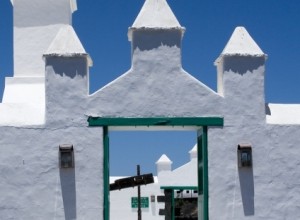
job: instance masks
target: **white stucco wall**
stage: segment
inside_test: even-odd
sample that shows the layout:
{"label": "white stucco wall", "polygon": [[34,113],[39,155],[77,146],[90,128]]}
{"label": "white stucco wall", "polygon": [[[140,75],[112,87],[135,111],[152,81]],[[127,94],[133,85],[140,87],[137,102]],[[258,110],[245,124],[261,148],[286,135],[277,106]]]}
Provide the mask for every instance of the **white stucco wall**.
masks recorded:
{"label": "white stucco wall", "polygon": [[[148,10],[155,10],[159,7],[167,7],[166,1],[147,0],[135,25],[130,31],[132,43],[132,65],[130,70],[92,95],[88,95],[88,72],[89,58],[75,37],[75,33],[68,28],[67,35],[56,41],[60,46],[51,45],[52,50],[45,54],[45,63],[41,58],[60,29],[71,22],[71,9],[69,0],[58,1],[32,0],[28,1],[14,0],[15,25],[14,31],[15,61],[14,79],[7,79],[3,102],[0,106],[0,129],[1,133],[0,146],[0,217],[6,219],[103,219],[103,151],[102,128],[87,128],[87,116],[112,117],[196,117],[213,116],[224,117],[224,128],[213,127],[208,129],[209,175],[209,219],[228,220],[294,220],[300,218],[299,205],[300,196],[299,183],[300,175],[297,171],[300,155],[298,144],[300,129],[298,105],[288,106],[269,104],[266,108],[264,95],[265,55],[247,34],[243,28],[238,28],[217,61],[218,77],[218,93],[212,90],[186,72],[181,65],[181,41],[183,30],[168,8],[163,8],[167,13],[153,23],[147,21]],[[58,144],[73,143],[75,152],[75,169],[63,170],[58,168]],[[237,144],[246,142],[252,144],[253,164],[252,168],[237,168]],[[173,185],[184,183],[178,181],[179,172],[174,179],[167,175]],[[75,47],[60,40],[72,37]],[[45,84],[36,79],[45,76]],[[183,171],[186,179],[186,168],[177,169]],[[165,19],[166,14],[170,14],[171,20]],[[45,91],[45,96],[42,92],[36,96],[36,91]],[[23,95],[28,99],[23,104]],[[62,45],[67,47],[60,51]],[[36,115],[35,120],[29,120]],[[39,20],[35,16],[43,18]]]}
{"label": "white stucco wall", "polygon": [[[189,77],[180,71],[180,60],[176,53],[176,46],[165,45],[154,47],[140,51],[140,47],[133,51],[133,62],[131,70],[92,96],[97,101],[103,100],[100,96],[105,95],[108,90],[110,94],[123,94],[123,98],[117,101],[113,96],[106,99],[127,110],[120,112],[114,109],[109,109],[111,116],[129,117],[134,116],[145,117],[161,115],[166,116],[200,116],[215,115],[224,117],[224,128],[210,128],[208,140],[209,159],[209,219],[237,219],[296,219],[300,217],[298,204],[300,196],[297,181],[300,177],[297,172],[299,161],[300,152],[297,147],[299,130],[297,105],[280,106],[272,105],[266,108],[264,93],[265,63],[265,57],[259,48],[254,47],[241,52],[240,48],[235,52],[222,55],[218,61],[218,68],[222,89],[219,96],[202,85],[194,79],[189,82]],[[241,143],[251,143],[253,154],[253,168],[238,168],[237,153],[237,146]],[[244,44],[254,45],[247,37]],[[104,116],[110,115],[99,111],[96,115]],[[191,94],[191,100],[180,94]],[[178,84],[172,84],[170,80],[171,76]],[[158,57],[169,61],[164,64]],[[172,60],[165,56],[168,50],[168,56],[173,56]],[[156,97],[150,102],[147,97]],[[174,100],[178,100],[180,104],[176,105]],[[293,117],[295,117],[294,123],[290,124]],[[141,84],[143,89],[137,90]],[[142,93],[144,98],[139,98]],[[161,95],[155,96],[156,92]],[[281,120],[275,119],[280,116]],[[191,88],[193,94],[189,93]],[[272,124],[268,123],[273,119]],[[153,37],[158,36],[153,33]],[[238,40],[234,36],[233,40]],[[159,106],[154,104],[159,102]],[[133,32],[133,41],[135,40]],[[195,110],[192,106],[196,106]],[[176,185],[176,181],[172,184]]]}
{"label": "white stucco wall", "polygon": [[[296,219],[300,217],[298,204],[300,196],[299,192],[297,167],[299,163],[299,151],[296,146],[299,133],[299,126],[269,125],[247,125],[242,124],[234,126],[226,126],[222,129],[209,129],[209,179],[210,211],[210,218],[215,219],[269,219]],[[237,163],[237,143],[249,142],[252,144],[253,158],[253,168],[238,168]]]}
{"label": "white stucco wall", "polygon": [[[33,77],[22,80],[18,77],[8,84],[7,90],[14,86],[15,81],[20,83],[17,85],[19,93],[16,93],[0,105],[1,120],[0,161],[0,172],[2,177],[0,181],[0,219],[103,219],[103,167],[102,128],[91,128],[87,127],[86,104],[88,97],[88,55],[77,45],[71,45],[58,53],[45,55],[45,74],[42,90],[38,79],[35,86],[31,81]],[[59,148],[60,144],[72,144],[74,148],[75,168],[63,169],[59,168]],[[31,97],[29,93],[22,94],[19,88],[27,87],[33,91],[36,87],[42,91],[39,95],[43,96],[41,101],[38,95],[34,94],[36,98]],[[76,35],[74,31],[67,31],[68,35],[63,40],[80,43],[80,41],[72,41]],[[23,99],[18,94],[27,95],[30,101],[25,99],[26,103],[22,103]],[[42,107],[33,111],[29,111],[34,104]],[[55,41],[63,46],[65,41]],[[2,112],[9,105],[10,111]],[[34,118],[39,118],[35,122]],[[39,115],[43,116],[41,120]]]}
{"label": "white stucco wall", "polygon": [[[223,108],[224,122],[224,128],[210,128],[208,133],[209,147],[209,196],[210,206],[209,211],[211,219],[234,219],[238,220],[245,219],[296,219],[300,217],[298,203],[300,197],[297,180],[294,178],[299,178],[296,169],[299,162],[300,151],[296,149],[299,133],[297,105],[287,105],[281,108],[274,105],[269,106],[265,105],[264,92],[264,81],[265,73],[264,58],[260,50],[242,34],[243,44],[234,34],[242,28],[237,28],[223,52],[228,50],[228,45],[238,45],[244,47],[244,44],[249,44],[250,48],[244,50],[244,54],[238,47],[236,53],[232,51],[218,60],[218,77],[222,79],[219,83],[221,83],[225,103]],[[241,143],[250,143],[252,147],[253,163],[252,168],[239,168],[237,158],[237,146]],[[291,117],[296,118],[291,126]],[[231,43],[232,38],[237,42]]]}
{"label": "white stucco wall", "polygon": [[[154,30],[152,31],[140,31],[143,33],[133,33],[133,39],[137,40],[132,42],[133,47],[132,66],[130,70],[118,78],[95,93],[91,95],[91,105],[88,106],[88,115],[106,117],[157,117],[161,116],[170,117],[207,116],[218,115],[222,108],[222,97],[189,74],[184,71],[181,65],[181,45],[180,47],[181,36],[179,30]],[[143,41],[145,35],[149,37],[148,41]],[[105,106],[105,108],[98,108],[95,106]],[[158,43],[163,42],[163,45]]]}
{"label": "white stucco wall", "polygon": [[[87,58],[62,58],[48,57],[46,70],[46,124],[37,126],[31,125],[19,127],[14,126],[8,127],[1,126],[2,138],[0,142],[1,149],[0,166],[0,171],[3,176],[0,181],[2,195],[0,201],[1,218],[6,219],[101,219],[103,211],[103,183],[103,171],[102,128],[87,128],[87,118],[84,114],[84,103],[87,99]],[[75,169],[59,169],[59,144],[73,144],[75,155]],[[62,85],[69,85],[69,88]],[[77,87],[82,89],[73,89]]]}
{"label": "white stucco wall", "polygon": [[[102,141],[101,135],[102,131],[98,128],[87,128],[82,124],[82,128],[74,127],[66,127],[62,125],[61,127],[36,128],[29,127],[27,128],[5,127],[0,128],[2,136],[0,143],[0,166],[1,178],[0,182],[1,190],[0,207],[1,219],[9,220],[16,219],[101,219],[103,209],[101,205],[103,201],[102,192],[102,153],[101,146],[94,144]],[[75,169],[63,170],[59,170],[58,153],[58,145],[65,143],[70,143],[74,145],[75,159]]]}

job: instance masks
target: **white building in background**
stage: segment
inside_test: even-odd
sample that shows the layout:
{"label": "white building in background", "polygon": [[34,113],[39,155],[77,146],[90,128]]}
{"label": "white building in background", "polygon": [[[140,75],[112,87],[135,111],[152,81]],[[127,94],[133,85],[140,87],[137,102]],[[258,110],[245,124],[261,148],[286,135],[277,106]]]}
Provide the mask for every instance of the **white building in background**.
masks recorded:
{"label": "white building in background", "polygon": [[[243,27],[237,27],[216,62],[219,88],[215,92],[186,72],[181,66],[181,43],[185,29],[179,23],[165,0],[147,0],[129,31],[128,36],[132,46],[132,65],[130,70],[92,95],[88,94],[89,71],[92,61],[82,45],[71,25],[72,13],[76,8],[76,0],[14,0],[14,75],[5,79],[5,88],[0,110],[0,215],[3,220],[22,219],[80,219],[98,219],[109,220],[110,202],[116,202],[113,191],[109,196],[109,131],[113,129],[147,130],[174,129],[190,129],[198,133],[197,148],[199,157],[190,161],[188,165],[196,164],[196,172],[182,172],[186,177],[178,179],[174,174],[187,168],[182,167],[170,172],[167,160],[159,170],[155,192],[149,192],[151,211],[147,214],[155,216],[162,205],[150,197],[160,190],[160,186],[171,187],[196,186],[198,197],[198,219],[210,220],[294,220],[300,218],[300,173],[297,169],[300,163],[300,150],[298,146],[300,134],[300,104],[287,105],[266,103],[264,89],[266,55]],[[124,215],[120,219],[130,219],[132,213]],[[127,200],[119,203],[120,209],[127,204]]]}
{"label": "white building in background", "polygon": [[[165,188],[174,190],[174,199],[184,198],[188,201],[197,199],[198,195],[197,186],[198,186],[197,179],[197,146],[195,145],[189,153],[190,155],[190,161],[182,166],[172,170],[172,162],[165,153],[160,157],[156,163],[157,172],[157,176],[154,177],[154,184],[141,185],[141,197],[145,198],[142,204],[142,219],[148,220],[159,219],[165,219],[162,210],[165,210],[165,202],[160,201],[159,197],[165,197],[164,190]],[[111,191],[110,196],[110,217],[112,220],[123,219],[137,219],[137,206],[132,199],[137,197],[137,187],[132,188],[126,188],[119,190]],[[110,183],[114,183],[117,180],[125,177],[110,177]],[[187,217],[192,217],[192,213],[183,213]]]}

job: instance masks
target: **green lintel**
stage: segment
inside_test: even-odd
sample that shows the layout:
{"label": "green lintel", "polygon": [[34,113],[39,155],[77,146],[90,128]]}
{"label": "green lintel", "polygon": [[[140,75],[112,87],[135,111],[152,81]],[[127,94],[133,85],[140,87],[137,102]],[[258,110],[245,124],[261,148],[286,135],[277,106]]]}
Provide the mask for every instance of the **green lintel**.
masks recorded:
{"label": "green lintel", "polygon": [[167,189],[172,190],[198,190],[198,187],[196,186],[162,186],[159,188],[165,190],[165,189],[169,190]]}
{"label": "green lintel", "polygon": [[223,121],[224,121],[222,117],[182,117],[178,118],[174,117],[168,117],[146,118],[112,118],[94,117],[90,116],[88,119],[89,126],[223,126]]}

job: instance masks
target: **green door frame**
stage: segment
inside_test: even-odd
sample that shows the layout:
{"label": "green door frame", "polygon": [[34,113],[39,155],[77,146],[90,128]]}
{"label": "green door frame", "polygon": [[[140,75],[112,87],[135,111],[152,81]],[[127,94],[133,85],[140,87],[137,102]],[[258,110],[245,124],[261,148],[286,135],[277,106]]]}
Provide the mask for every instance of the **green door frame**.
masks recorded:
{"label": "green door frame", "polygon": [[[199,187],[191,186],[161,186],[160,189],[167,190],[172,190],[172,195],[171,208],[172,206],[171,220],[175,220],[175,200],[174,191],[177,190],[197,190],[198,192]],[[199,192],[198,193],[199,195]]]}
{"label": "green door frame", "polygon": [[88,119],[89,126],[93,127],[96,126],[103,127],[103,148],[104,162],[103,166],[104,184],[104,211],[103,215],[105,220],[109,220],[110,205],[109,196],[109,127],[119,127],[154,126],[189,127],[189,126],[198,128],[198,131],[202,130],[198,135],[197,143],[198,159],[198,190],[199,196],[203,196],[202,211],[203,209],[203,220],[209,220],[208,192],[208,152],[207,148],[208,142],[208,126],[223,126],[223,121],[224,121],[222,117],[169,117],[147,118],[113,118],[91,117],[91,115]]}

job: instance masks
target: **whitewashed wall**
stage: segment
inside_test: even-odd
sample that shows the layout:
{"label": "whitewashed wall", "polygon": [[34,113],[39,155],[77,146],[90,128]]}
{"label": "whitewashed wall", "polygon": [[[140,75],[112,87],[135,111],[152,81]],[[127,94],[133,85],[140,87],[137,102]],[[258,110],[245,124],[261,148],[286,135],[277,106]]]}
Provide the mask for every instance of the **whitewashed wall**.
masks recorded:
{"label": "whitewashed wall", "polygon": [[[133,31],[133,37],[132,48],[133,52],[132,59],[132,66],[130,70],[118,78],[95,93],[91,95],[91,103],[88,107],[89,115],[96,115],[104,117],[157,117],[161,116],[170,117],[180,117],[203,116],[220,115],[223,100],[221,96],[184,71],[181,65],[181,30],[165,30],[149,30]],[[95,106],[106,106],[103,108],[98,108]]]}
{"label": "whitewashed wall", "polygon": [[[14,97],[12,90],[7,97],[7,102],[0,105],[1,120],[0,159],[0,217],[6,219],[103,219],[103,159],[102,128],[87,128],[86,115],[105,117],[184,117],[223,116],[225,124],[223,128],[210,128],[208,133],[209,161],[209,207],[210,219],[225,220],[261,220],[294,220],[300,218],[300,196],[299,183],[300,175],[297,171],[300,154],[298,143],[300,135],[298,111],[294,112],[296,121],[287,121],[273,118],[275,112],[277,117],[290,111],[278,112],[278,107],[271,105],[265,106],[264,91],[264,80],[265,62],[264,55],[249,38],[234,37],[225,49],[218,60],[218,94],[184,71],[181,65],[181,39],[183,30],[173,16],[165,1],[147,0],[145,6],[129,34],[132,41],[132,66],[129,71],[92,95],[88,96],[88,55],[80,51],[73,51],[77,46],[69,48],[74,56],[67,55],[68,49],[59,54],[52,53],[46,54],[46,73],[45,84],[41,83],[36,91],[45,90],[45,99],[33,98],[29,103],[16,105],[9,103]],[[63,27],[71,22],[70,1],[43,1],[31,0],[27,5],[19,0],[13,2],[18,7],[15,16],[15,46],[21,50],[15,50],[15,76],[43,77],[44,73],[42,55],[51,42],[50,38],[54,38],[59,29],[56,25]],[[61,9],[60,17],[52,16],[54,25],[47,18],[40,20],[50,29],[38,28],[29,15],[26,25],[21,19],[27,15],[28,7],[33,3],[45,10],[57,11],[55,5]],[[74,145],[75,153],[75,168],[67,171],[58,169],[58,144],[70,143]],[[253,148],[253,166],[250,170],[237,168],[237,144],[245,142],[251,143]],[[31,39],[31,33],[37,32],[33,37],[43,38],[47,31],[51,32],[41,47],[28,47],[23,41]],[[25,117],[34,117],[34,112],[29,113],[30,107],[25,112],[19,106],[34,105],[32,100],[38,100],[38,119],[31,124]],[[153,25],[148,18],[152,11],[162,7],[164,14]],[[27,59],[22,53],[27,51],[33,52]],[[21,80],[21,84],[31,85],[27,81]],[[266,113],[271,123],[266,123]],[[18,119],[26,121],[18,124]],[[246,36],[242,29],[237,29],[242,33]],[[170,15],[171,21],[165,18]],[[240,44],[246,47],[235,47]],[[56,18],[63,19],[57,22]]]}
{"label": "whitewashed wall", "polygon": [[[102,205],[103,201],[102,190],[103,190],[102,179],[102,149],[100,144],[95,143],[102,143],[102,131],[98,128],[86,128],[86,125],[79,126],[63,126],[43,127],[38,128],[30,127],[25,128],[11,127],[0,127],[2,137],[0,141],[0,170],[1,174],[0,185],[1,198],[0,199],[0,211],[1,219],[9,220],[18,219],[101,219],[103,209]],[[58,146],[65,143],[70,143],[74,145],[75,159],[75,169],[64,170],[59,169],[58,152]]]}
{"label": "whitewashed wall", "polygon": [[[298,203],[300,198],[299,184],[297,180],[300,176],[296,170],[299,163],[300,152],[297,144],[300,134],[297,113],[293,124],[289,121],[281,120],[279,124],[267,124],[266,119],[266,113],[272,119],[272,109],[265,105],[264,94],[264,58],[255,54],[249,55],[241,54],[222,58],[221,67],[223,78],[223,90],[225,103],[223,111],[224,119],[224,128],[209,128],[209,179],[210,219],[222,219],[226,220],[233,219],[239,220],[246,219],[298,219],[300,215]],[[237,145],[241,143],[248,143],[252,144],[253,168],[239,168],[237,161]]]}
{"label": "whitewashed wall", "polygon": [[[33,112],[25,112],[21,109],[8,113],[15,118],[19,116],[22,123],[16,123],[13,119],[7,127],[7,120],[0,120],[2,137],[0,141],[0,172],[2,176],[0,183],[0,213],[1,219],[83,219],[103,219],[103,167],[102,128],[89,128],[85,114],[88,97],[88,73],[89,59],[72,28],[63,25],[64,30],[59,35],[50,49],[58,48],[56,44],[65,49],[61,51],[50,50],[45,56],[45,77],[43,81],[45,96],[38,104],[45,107],[37,110],[39,114],[44,115],[45,119],[33,123],[29,119],[25,124],[22,117],[32,118],[36,116]],[[59,144],[70,144],[74,145],[75,168],[65,169],[59,169]],[[2,103],[0,107],[15,107],[8,103]],[[72,45],[66,44],[68,42],[76,42]],[[30,82],[26,85],[30,88]],[[18,103],[21,107],[23,103]]]}

